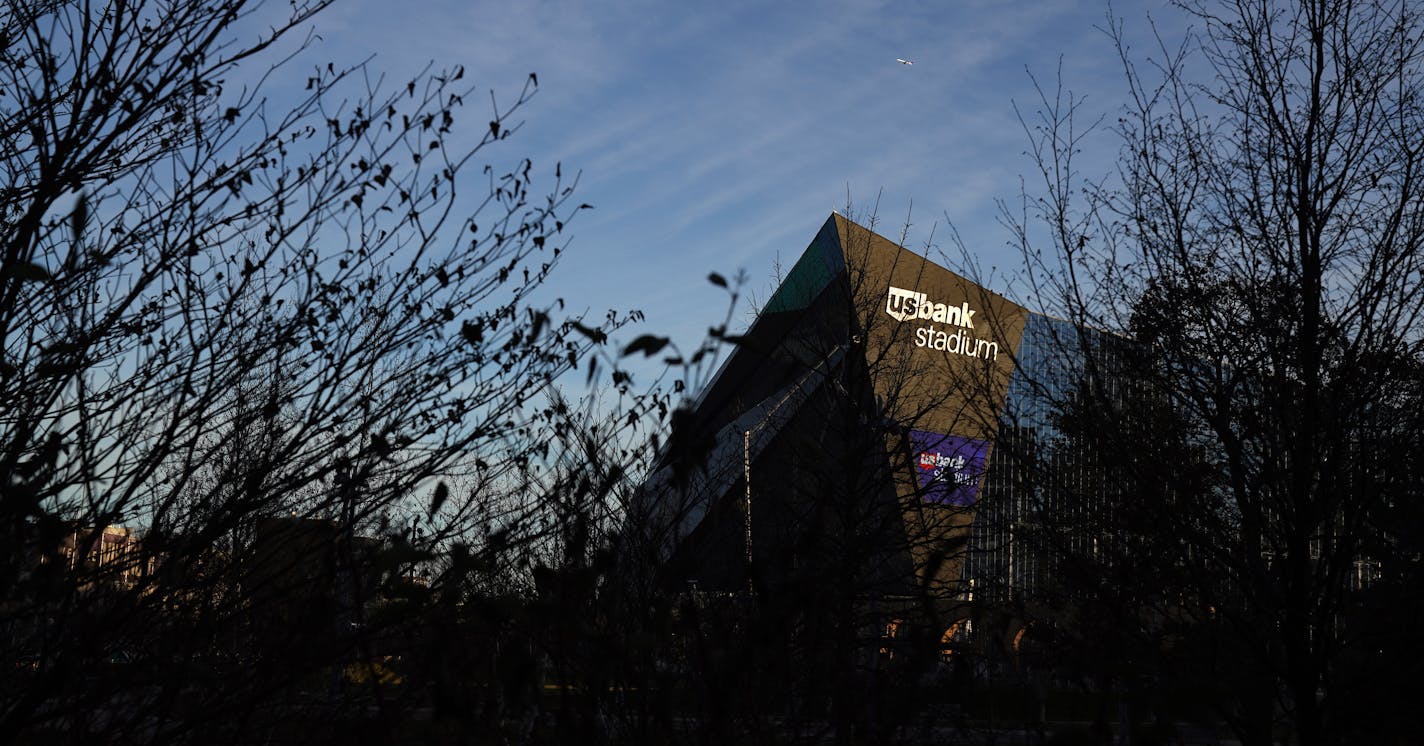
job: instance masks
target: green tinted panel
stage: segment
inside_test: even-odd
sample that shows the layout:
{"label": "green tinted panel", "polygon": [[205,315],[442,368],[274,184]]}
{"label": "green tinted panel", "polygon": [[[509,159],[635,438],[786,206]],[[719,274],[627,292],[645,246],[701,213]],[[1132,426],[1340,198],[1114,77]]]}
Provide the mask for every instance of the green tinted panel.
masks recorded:
{"label": "green tinted panel", "polygon": [[811,244],[796,263],[765,307],[763,313],[770,314],[807,308],[837,274],[843,270],[843,258],[833,220],[828,220]]}

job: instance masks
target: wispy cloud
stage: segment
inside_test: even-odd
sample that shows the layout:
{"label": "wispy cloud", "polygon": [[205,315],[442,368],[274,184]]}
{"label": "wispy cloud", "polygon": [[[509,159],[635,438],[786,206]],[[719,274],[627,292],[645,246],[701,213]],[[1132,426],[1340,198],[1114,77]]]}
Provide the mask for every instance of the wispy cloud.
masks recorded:
{"label": "wispy cloud", "polygon": [[[691,331],[706,327],[706,307],[686,300],[701,297],[707,271],[746,267],[756,276],[768,271],[775,255],[793,262],[832,208],[844,204],[847,187],[863,205],[883,190],[881,215],[896,222],[914,202],[911,244],[923,242],[946,212],[987,265],[1009,265],[994,200],[1017,193],[1026,142],[1010,101],[1034,102],[1026,66],[1051,85],[1061,57],[1067,84],[1112,109],[1116,63],[1100,30],[1104,7],[1098,2],[897,2],[865,0],[801,3],[729,2],[679,4],[639,0],[581,3],[561,0],[503,3],[426,2],[413,5],[363,0],[339,5],[321,23],[327,45],[352,52],[379,51],[378,65],[399,73],[433,60],[464,63],[475,79],[499,90],[519,86],[528,72],[537,72],[543,85],[512,148],[544,164],[556,159],[584,171],[583,198],[598,207],[578,220],[578,238],[553,291],[596,308],[640,306]],[[1161,13],[1158,1],[1116,6],[1122,15]],[[915,60],[914,67],[895,63],[897,56]]]}

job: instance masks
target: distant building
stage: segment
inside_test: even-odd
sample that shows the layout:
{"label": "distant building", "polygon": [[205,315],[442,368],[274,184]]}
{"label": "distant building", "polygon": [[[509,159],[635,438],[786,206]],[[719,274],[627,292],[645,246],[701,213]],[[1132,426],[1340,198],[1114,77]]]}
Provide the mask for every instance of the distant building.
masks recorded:
{"label": "distant building", "polygon": [[61,539],[56,556],[68,571],[83,572],[88,587],[103,586],[125,590],[133,589],[156,567],[156,561],[150,554],[142,551],[142,536],[130,527],[107,526],[100,529],[76,527],[70,529]]}

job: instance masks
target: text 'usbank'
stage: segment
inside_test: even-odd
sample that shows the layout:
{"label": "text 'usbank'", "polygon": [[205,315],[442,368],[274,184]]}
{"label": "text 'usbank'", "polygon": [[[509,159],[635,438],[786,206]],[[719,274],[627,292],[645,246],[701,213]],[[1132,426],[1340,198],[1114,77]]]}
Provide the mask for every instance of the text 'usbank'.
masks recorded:
{"label": "text 'usbank'", "polygon": [[898,321],[920,320],[951,325],[959,328],[952,331],[945,331],[929,325],[916,329],[914,334],[915,346],[989,360],[997,360],[998,344],[994,341],[976,338],[967,331],[975,328],[974,320],[975,310],[970,308],[967,301],[956,305],[932,302],[925,293],[890,286],[888,292],[885,312]]}
{"label": "text 'usbank'", "polygon": [[973,317],[975,313],[965,302],[958,306],[930,302],[926,294],[917,291],[907,290],[890,286],[887,299],[886,313],[899,321],[914,319],[920,319],[952,324],[966,328],[974,328]]}

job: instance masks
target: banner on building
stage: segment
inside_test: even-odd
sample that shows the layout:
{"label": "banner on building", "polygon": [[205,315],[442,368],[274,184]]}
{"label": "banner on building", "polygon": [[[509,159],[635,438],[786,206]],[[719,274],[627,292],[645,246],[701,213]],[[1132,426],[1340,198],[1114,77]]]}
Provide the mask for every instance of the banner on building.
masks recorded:
{"label": "banner on building", "polygon": [[980,483],[984,472],[990,445],[987,441],[978,439],[919,430],[911,430],[910,441],[918,484],[923,502],[956,507],[969,507],[975,504]]}

